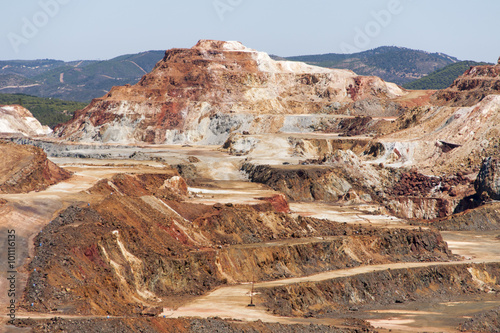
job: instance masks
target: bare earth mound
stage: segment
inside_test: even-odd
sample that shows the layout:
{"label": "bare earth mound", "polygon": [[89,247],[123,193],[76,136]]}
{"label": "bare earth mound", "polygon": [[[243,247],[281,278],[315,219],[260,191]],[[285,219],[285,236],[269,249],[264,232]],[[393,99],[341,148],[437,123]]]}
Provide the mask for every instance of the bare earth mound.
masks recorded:
{"label": "bare earth mound", "polygon": [[169,143],[198,142],[209,144],[222,144],[232,132],[274,133],[286,125],[287,115],[335,112],[341,105],[368,98],[394,98],[407,94],[404,90],[392,83],[385,82],[379,78],[358,76],[353,71],[316,67],[297,62],[274,61],[265,53],[250,49],[237,42],[202,40],[191,49],[173,49],[166,51],[165,56],[150,73],[146,74],[136,85],[115,87],[106,95],[95,100],[84,110],[77,112],[72,120],[56,129],[56,135],[66,140],[79,141]]}
{"label": "bare earth mound", "polygon": [[0,160],[0,193],[23,193],[33,191],[39,191],[70,177],[70,173],[60,168],[52,162],[48,160],[46,155],[42,149],[31,146],[19,145],[8,143],[0,143],[0,156],[3,156]]}
{"label": "bare earth mound", "polygon": [[381,229],[342,224],[325,220],[297,217],[275,211],[272,203],[264,201],[255,205],[229,204],[202,205],[182,201],[186,194],[183,180],[171,169],[163,175],[117,175],[110,180],[102,180],[88,192],[101,198],[100,202],[82,208],[73,206],[60,213],[35,239],[36,257],[31,263],[24,304],[29,311],[60,311],[71,314],[102,315],[135,315],[155,313],[163,306],[173,306],[187,298],[202,294],[222,285],[248,281],[252,277],[257,281],[302,276],[329,270],[378,263],[432,261],[449,260],[453,258],[441,236],[433,230]]}
{"label": "bare earth mound", "polygon": [[42,126],[38,120],[34,118],[30,111],[19,105],[0,106],[0,133],[4,135],[14,135],[31,136],[29,137],[48,135],[53,131],[47,126]]}

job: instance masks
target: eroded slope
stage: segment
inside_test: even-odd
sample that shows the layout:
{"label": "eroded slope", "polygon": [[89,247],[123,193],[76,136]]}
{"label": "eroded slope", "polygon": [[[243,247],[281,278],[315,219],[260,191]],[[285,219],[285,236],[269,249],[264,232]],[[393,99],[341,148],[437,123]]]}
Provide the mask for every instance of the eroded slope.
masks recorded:
{"label": "eroded slope", "polygon": [[164,174],[144,175],[117,175],[111,180],[102,180],[88,192],[101,199],[97,202],[83,207],[70,207],[49,224],[35,239],[35,258],[31,263],[24,303],[28,310],[41,312],[60,311],[64,313],[130,315],[154,312],[162,306],[175,306],[192,295],[199,295],[227,283],[268,280],[287,277],[301,276],[334,269],[377,263],[419,261],[448,260],[452,257],[440,235],[431,230],[381,229],[336,223],[331,221],[299,217],[277,212],[270,201],[252,205],[232,204],[205,205],[181,201],[187,194],[184,181],[173,170]]}
{"label": "eroded slope", "polygon": [[145,75],[136,85],[115,87],[105,96],[95,100],[85,109],[76,113],[73,119],[56,130],[56,135],[67,140],[84,141],[167,143],[178,142],[202,142],[212,144],[222,144],[231,132],[275,133],[282,127],[288,114],[332,113],[343,104],[370,97],[386,99],[404,95],[405,91],[394,84],[385,82],[377,77],[361,77],[350,71],[321,68],[302,63],[272,60],[267,54],[250,49],[237,42],[228,42],[203,40],[190,49],[171,49],[149,74]]}
{"label": "eroded slope", "polygon": [[38,120],[34,118],[30,111],[20,105],[0,105],[0,133],[9,135],[36,136],[43,136],[52,133],[52,130],[47,126],[42,126]]}
{"label": "eroded slope", "polygon": [[69,178],[70,173],[62,169],[47,159],[46,155],[42,149],[31,146],[20,145],[9,143],[0,143],[0,155],[2,158],[0,162],[0,193],[21,193],[42,190],[65,179]]}

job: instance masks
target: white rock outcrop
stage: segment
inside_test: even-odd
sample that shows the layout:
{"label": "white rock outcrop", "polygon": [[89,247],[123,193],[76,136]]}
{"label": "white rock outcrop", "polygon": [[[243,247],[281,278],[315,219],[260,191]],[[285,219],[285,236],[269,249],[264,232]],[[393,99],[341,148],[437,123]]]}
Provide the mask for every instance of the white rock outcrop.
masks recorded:
{"label": "white rock outcrop", "polygon": [[47,135],[53,132],[48,126],[44,126],[35,118],[33,116],[29,110],[19,105],[10,105],[8,106],[0,106],[0,133],[5,134],[10,134],[21,135],[30,137]]}

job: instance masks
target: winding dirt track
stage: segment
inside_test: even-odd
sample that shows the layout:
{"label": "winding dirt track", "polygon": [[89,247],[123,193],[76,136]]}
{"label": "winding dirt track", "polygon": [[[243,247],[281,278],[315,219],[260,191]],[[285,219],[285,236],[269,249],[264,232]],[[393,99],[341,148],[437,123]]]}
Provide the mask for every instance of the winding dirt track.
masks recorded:
{"label": "winding dirt track", "polygon": [[[32,239],[59,211],[72,203],[93,200],[83,192],[101,179],[123,172],[133,173],[161,172],[161,163],[132,161],[127,165],[124,161],[116,162],[114,166],[109,162],[85,160],[83,166],[81,161],[59,160],[64,163],[63,167],[76,173],[69,179],[42,192],[13,195],[1,195],[10,202],[0,208],[0,228],[5,230],[14,228],[25,246],[32,246]],[[249,283],[219,288],[184,305],[177,309],[164,309],[162,316],[173,318],[190,316],[201,317],[215,317],[287,323],[322,323],[339,324],[338,319],[326,320],[278,317],[271,314],[262,306],[248,307],[252,285]],[[199,150],[198,154],[192,149],[187,153],[198,156],[207,165],[206,172],[218,187],[200,188],[192,188],[193,193],[197,193],[192,200],[209,204],[223,201],[249,203],[257,196],[269,195],[270,191],[257,184],[247,182],[239,173],[233,161],[226,162],[222,167],[214,168],[214,158],[204,150]],[[376,211],[377,207],[344,207],[312,203],[295,203],[290,206],[295,213],[330,219],[341,222],[376,225],[382,227],[409,227],[404,221],[390,216],[367,214]],[[464,257],[463,263],[500,262],[500,249],[499,242],[493,235],[483,234],[471,234],[456,232],[443,232],[444,238],[453,252]],[[370,272],[391,269],[434,266],[439,265],[456,265],[458,262],[427,262],[423,263],[400,263],[366,266],[325,272],[309,276],[257,283],[254,288],[268,288],[296,283],[327,280]],[[29,258],[31,251],[26,250],[19,251],[18,266],[20,267]],[[18,312],[17,317],[45,318],[53,316],[49,314],[23,313]],[[394,321],[386,323],[379,321],[380,326],[388,328],[411,328],[404,323],[394,326]],[[5,290],[4,258],[2,258],[0,289]],[[23,290],[26,277],[20,268],[20,276],[18,290]],[[8,301],[6,293],[1,293],[0,304],[3,308]],[[301,242],[313,242],[318,240],[302,238]],[[90,318],[75,316],[60,316],[71,318]],[[4,241],[6,232],[3,232],[0,240]],[[177,153],[181,156],[186,156],[186,152]],[[265,246],[274,246],[270,243]]]}
{"label": "winding dirt track", "polygon": [[[251,308],[247,307],[250,301],[251,289],[251,283],[237,285],[220,288],[189,303],[175,310],[169,309],[165,309],[161,316],[165,316],[173,318],[182,317],[212,317],[217,316],[223,318],[230,318],[244,320],[262,320],[262,321],[287,323],[291,322],[297,322],[290,318],[273,316],[268,313],[265,308],[257,306]],[[433,262],[399,263],[363,266],[347,269],[323,272],[309,276],[264,282],[254,284],[254,289],[267,288],[283,286],[298,283],[323,281],[338,278],[351,276],[371,272],[405,268],[428,267],[442,265],[452,265],[474,263],[500,262],[500,255],[495,258],[479,258],[458,262]]]}
{"label": "winding dirt track", "polygon": [[[404,268],[427,267],[442,265],[463,265],[471,263],[479,263],[500,262],[500,241],[489,233],[443,232],[443,236],[449,247],[455,253],[463,256],[464,260],[457,262],[434,262],[400,263],[373,265],[325,272],[308,276],[257,283],[253,284],[255,289],[276,287],[299,283],[323,281],[377,271],[392,270]],[[220,288],[200,297],[177,309],[171,309],[165,308],[161,315],[169,318],[188,317],[213,317],[228,318],[243,320],[261,320],[265,322],[279,322],[283,324],[304,323],[339,325],[341,321],[334,319],[295,318],[274,316],[263,306],[248,307],[252,290],[251,283],[237,285]],[[452,332],[457,332],[454,325],[450,326],[445,321],[454,316],[458,318],[456,311],[460,312],[461,308],[465,309],[463,315],[467,314],[476,309],[474,304],[470,305],[461,302],[456,304],[452,303],[446,304],[433,304],[433,312],[425,311],[421,308],[410,313],[405,310],[391,310],[387,313],[374,311],[372,316],[377,319],[368,320],[376,327],[397,332],[421,332],[423,328],[427,331]],[[482,302],[482,307],[486,308],[500,305],[500,300]]]}

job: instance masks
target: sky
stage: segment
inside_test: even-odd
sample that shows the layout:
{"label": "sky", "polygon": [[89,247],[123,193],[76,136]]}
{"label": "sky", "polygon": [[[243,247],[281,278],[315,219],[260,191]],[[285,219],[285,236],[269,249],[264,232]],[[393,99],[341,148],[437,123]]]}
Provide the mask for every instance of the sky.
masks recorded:
{"label": "sky", "polygon": [[432,52],[439,52],[465,60],[496,62],[500,54],[500,35],[498,28],[500,9],[500,0],[346,0],[151,0],[0,0],[0,60],[24,59],[103,60],[126,54],[152,50],[166,50],[172,48],[190,48],[200,39],[235,40],[242,42],[245,46],[279,56],[287,56],[332,53],[352,53],[384,46],[400,46]]}

